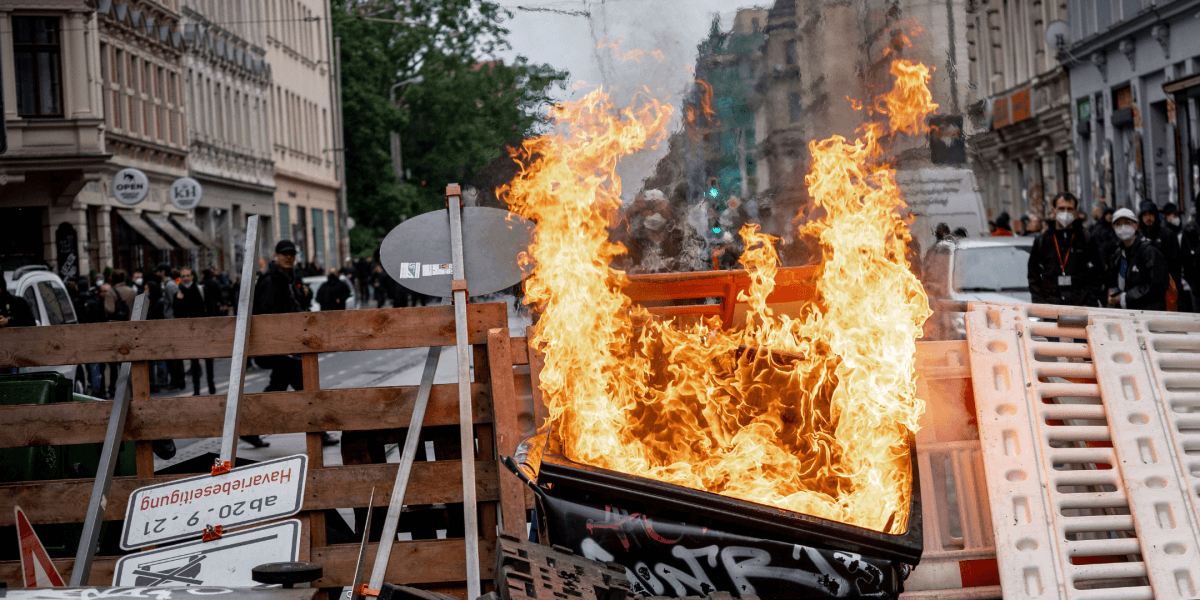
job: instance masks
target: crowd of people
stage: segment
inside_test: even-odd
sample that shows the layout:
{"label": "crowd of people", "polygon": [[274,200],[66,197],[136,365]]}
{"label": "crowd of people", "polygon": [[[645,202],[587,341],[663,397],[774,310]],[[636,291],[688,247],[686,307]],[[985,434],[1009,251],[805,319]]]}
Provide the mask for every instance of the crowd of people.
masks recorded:
{"label": "crowd of people", "polygon": [[990,225],[992,236],[1034,236],[1027,268],[1027,277],[1033,303],[1146,310],[1200,312],[1200,227],[1194,217],[1185,221],[1177,205],[1169,203],[1160,209],[1152,200],[1142,202],[1137,213],[1129,208],[1114,209],[1102,203],[1093,204],[1090,223],[1071,193],[1060,193],[1052,202],[1050,215],[1045,219],[1031,212],[1014,223],[1008,213],[1001,213]]}

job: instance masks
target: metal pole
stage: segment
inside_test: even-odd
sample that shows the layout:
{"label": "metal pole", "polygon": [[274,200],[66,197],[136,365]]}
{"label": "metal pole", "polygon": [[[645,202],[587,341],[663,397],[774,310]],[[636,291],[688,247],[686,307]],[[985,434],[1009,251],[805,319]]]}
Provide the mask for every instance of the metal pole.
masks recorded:
{"label": "metal pole", "polygon": [[[112,481],[116,462],[129,409],[131,392],[129,383],[131,372],[131,364],[127,362],[120,366],[115,394],[92,492],[90,499],[70,581],[70,587],[86,586],[98,544],[98,539]],[[146,293],[135,297],[130,321],[141,321],[145,319],[149,304]]]}
{"label": "metal pole", "polygon": [[372,589],[381,589],[389,560],[403,506],[403,501],[415,456],[431,389],[441,353],[441,347],[436,346],[429,349],[417,397],[406,436],[403,450],[393,489],[368,587]]}
{"label": "metal pole", "polygon": [[[371,518],[375,489],[373,486],[370,496],[367,513],[362,532],[362,537],[351,587],[350,600],[364,600],[361,591],[361,581],[365,571],[365,563],[367,548],[370,536],[371,526]],[[380,589],[378,586],[372,589]]]}
{"label": "metal pole", "polygon": [[465,265],[463,254],[461,210],[461,189],[456,183],[447,187],[454,283],[452,288],[454,304],[459,394],[459,412],[463,483],[464,528],[466,551],[465,557],[468,598],[472,599],[480,597],[480,576],[478,531],[475,478],[475,441],[473,429],[473,415],[470,388],[470,349],[467,336],[468,329],[466,308],[467,300]]}
{"label": "metal pole", "polygon": [[233,354],[231,359],[230,376],[227,393],[225,418],[224,422],[219,461],[225,469],[232,468],[235,464],[238,436],[237,430],[241,409],[241,400],[243,395],[251,315],[253,307],[254,271],[258,258],[258,240],[259,218],[256,214],[249,217],[247,224],[244,257],[242,269]]}
{"label": "metal pole", "polygon": [[345,150],[342,89],[342,78],[340,58],[340,37],[335,37],[333,47],[334,53],[331,62],[336,74],[336,94],[334,98],[336,104],[337,126],[336,131],[337,149],[335,153],[339,181],[338,202],[341,240],[339,242],[339,259],[343,260],[350,255],[348,217],[349,219],[345,170]]}

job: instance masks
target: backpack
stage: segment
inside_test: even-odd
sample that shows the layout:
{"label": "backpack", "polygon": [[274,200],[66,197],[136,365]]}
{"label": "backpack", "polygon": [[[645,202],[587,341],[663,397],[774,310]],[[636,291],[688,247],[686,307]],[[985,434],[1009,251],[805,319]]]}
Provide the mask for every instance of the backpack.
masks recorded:
{"label": "backpack", "polygon": [[113,312],[109,316],[109,321],[130,321],[131,313],[129,306],[123,299],[120,293],[113,289],[115,299]]}

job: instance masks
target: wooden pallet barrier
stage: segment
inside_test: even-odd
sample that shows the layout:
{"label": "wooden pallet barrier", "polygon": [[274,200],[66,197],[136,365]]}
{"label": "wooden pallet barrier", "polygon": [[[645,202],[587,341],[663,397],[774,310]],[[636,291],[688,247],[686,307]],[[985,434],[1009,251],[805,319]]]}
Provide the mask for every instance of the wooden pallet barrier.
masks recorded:
{"label": "wooden pallet barrier", "polygon": [[[418,386],[321,390],[319,353],[455,345],[454,314],[451,306],[253,316],[249,344],[249,356],[301,355],[304,391],[246,394],[238,434],[305,433],[308,461],[300,559],[323,565],[325,574],[314,586],[332,588],[350,585],[359,544],[326,544],[326,509],[366,507],[373,487],[375,507],[386,507],[395,476],[395,464],[324,465],[321,431],[366,432],[386,437],[408,425]],[[137,477],[115,477],[104,518],[113,522],[124,518],[129,494],[137,488],[185,476],[155,476],[151,440],[221,436],[225,396],[150,398],[149,361],[229,357],[233,347],[234,317],[211,318],[0,329],[0,368],[132,361],[132,403],[122,439],[137,442]],[[501,456],[511,455],[520,439],[514,366],[528,364],[525,338],[510,338],[505,304],[468,305],[468,341],[474,346],[473,421],[478,450],[475,471],[480,529],[481,578],[490,581],[498,528],[523,537],[527,508],[524,487],[498,463]],[[0,448],[101,443],[112,402],[0,406]],[[387,580],[465,596],[465,542],[460,538],[396,542],[389,561]],[[0,483],[0,527],[13,525],[13,505],[20,505],[35,525],[82,522],[93,483],[92,479]],[[405,504],[438,505],[463,502],[461,461],[451,459],[415,463]],[[425,419],[425,426],[458,426],[457,384],[433,386]],[[90,574],[91,585],[109,585],[117,556],[99,556]],[[20,564],[0,561],[0,579],[13,588],[21,585]],[[56,567],[68,577],[74,559],[56,559]]]}

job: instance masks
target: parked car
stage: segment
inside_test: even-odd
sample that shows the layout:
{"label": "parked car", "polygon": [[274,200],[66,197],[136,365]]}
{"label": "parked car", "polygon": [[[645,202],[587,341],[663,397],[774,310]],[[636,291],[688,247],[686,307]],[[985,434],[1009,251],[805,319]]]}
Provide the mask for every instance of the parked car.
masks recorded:
{"label": "parked car", "polygon": [[[318,313],[321,309],[320,305],[316,300],[318,291],[323,284],[328,280],[327,276],[309,276],[302,279],[303,283],[311,290],[313,299],[310,306],[310,311]],[[353,283],[345,276],[339,276],[340,280],[348,285],[350,291],[350,295],[346,301],[346,310],[353,310],[357,308],[357,301]]]}
{"label": "parked car", "polygon": [[[18,268],[11,272],[5,271],[4,282],[10,293],[22,298],[29,304],[38,326],[68,325],[78,323],[77,316],[62,279],[47,267],[39,265],[31,265]],[[72,388],[76,394],[83,394],[88,388],[88,381],[85,368],[81,364],[60,366],[32,367],[27,370],[31,372],[55,371],[72,381]]]}
{"label": "parked car", "polygon": [[[927,253],[923,262],[926,291],[933,298],[972,302],[1032,303],[1027,278],[1028,262],[1034,237],[989,237],[940,242]],[[953,333],[960,339],[965,338],[965,324],[963,315],[959,314],[952,319]]]}

